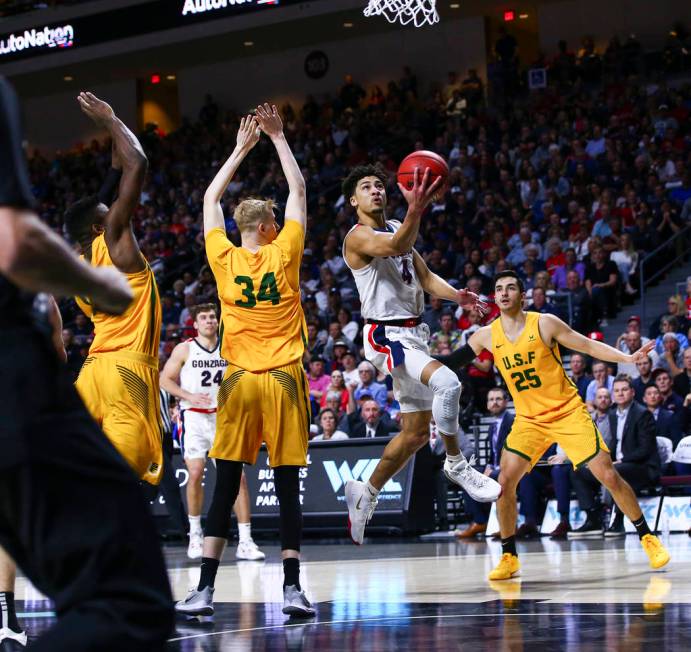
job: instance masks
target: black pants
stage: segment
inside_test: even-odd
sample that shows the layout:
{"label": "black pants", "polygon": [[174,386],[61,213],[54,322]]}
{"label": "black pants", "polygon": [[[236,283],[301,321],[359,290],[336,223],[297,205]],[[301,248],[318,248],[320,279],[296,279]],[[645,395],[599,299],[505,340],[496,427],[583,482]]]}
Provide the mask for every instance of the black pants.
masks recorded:
{"label": "black pants", "polygon": [[[599,482],[588,468],[583,467],[579,469],[571,471],[571,481],[581,509],[585,511],[592,511],[600,506],[596,499],[600,486]],[[651,482],[646,465],[622,462],[613,466],[615,470],[630,484],[635,492],[650,486]]]}
{"label": "black pants", "polygon": [[[38,589],[54,601],[59,622],[31,648],[47,652],[162,651],[173,622],[172,597],[151,514],[136,477],[87,413],[72,386],[67,371],[53,361],[50,348],[41,348],[41,342],[23,337],[20,369],[5,357],[0,388],[11,403],[0,410],[0,417],[13,410],[12,428],[1,431],[0,444],[12,451],[12,463],[0,463],[0,544]],[[33,394],[22,402],[13,399],[30,382]]]}
{"label": "black pants", "polygon": [[159,490],[165,501],[169,514],[171,520],[178,533],[184,535],[189,532],[189,521],[182,500],[180,486],[176,476],[173,461],[173,443],[171,433],[164,433],[163,457],[163,470]]}

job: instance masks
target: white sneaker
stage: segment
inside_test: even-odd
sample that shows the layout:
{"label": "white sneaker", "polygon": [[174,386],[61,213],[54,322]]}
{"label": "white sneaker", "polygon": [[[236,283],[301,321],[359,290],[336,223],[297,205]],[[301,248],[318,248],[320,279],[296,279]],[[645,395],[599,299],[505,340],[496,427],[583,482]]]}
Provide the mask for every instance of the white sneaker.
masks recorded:
{"label": "white sneaker", "polygon": [[294,617],[310,617],[314,616],[316,612],[309,600],[307,598],[304,591],[299,591],[295,585],[290,585],[283,588],[284,596],[284,604],[282,613]]}
{"label": "white sneaker", "polygon": [[491,502],[497,500],[501,493],[501,487],[499,483],[490,477],[479,472],[473,468],[475,458],[473,455],[470,460],[463,459],[454,464],[447,458],[443,466],[444,473],[448,479],[458,485],[466,491],[470,497],[479,502]]}
{"label": "white sneaker", "polygon": [[254,540],[250,539],[245,541],[240,541],[237,547],[236,554],[236,559],[243,560],[260,561],[265,559],[265,553],[260,551]]}
{"label": "white sneaker", "polygon": [[200,532],[191,532],[189,536],[190,539],[188,547],[187,554],[188,558],[193,560],[200,559],[203,553],[203,534]]}
{"label": "white sneaker", "polygon": [[[15,641],[21,645],[25,647],[27,644],[27,634],[23,631],[17,632],[13,630],[8,627],[2,627],[0,630],[0,643],[5,640],[11,640]],[[5,649],[1,644],[2,649]]]}
{"label": "white sneaker", "polygon": [[351,480],[345,484],[345,495],[348,508],[348,530],[352,541],[357,545],[361,545],[363,541],[365,527],[371,518],[378,502],[377,497],[371,495],[367,489],[365,483],[359,481]]}

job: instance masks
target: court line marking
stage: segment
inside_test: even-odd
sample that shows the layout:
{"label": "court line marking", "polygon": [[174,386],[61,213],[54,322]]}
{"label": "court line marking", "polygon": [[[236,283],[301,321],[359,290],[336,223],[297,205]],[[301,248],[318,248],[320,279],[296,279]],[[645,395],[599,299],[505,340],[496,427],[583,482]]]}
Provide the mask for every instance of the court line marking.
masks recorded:
{"label": "court line marking", "polygon": [[[168,639],[168,643],[199,638],[229,634],[270,630],[275,629],[310,626],[331,625],[335,624],[400,620],[437,619],[460,618],[476,618],[506,616],[544,616],[544,613],[526,612],[528,613],[461,614],[424,615],[412,616],[402,615],[398,616],[352,619],[344,619],[327,621],[288,623],[260,627],[214,631]],[[568,616],[580,616],[587,615],[604,617],[609,616],[652,616],[656,612],[570,612]],[[558,614],[550,614],[551,617]]]}

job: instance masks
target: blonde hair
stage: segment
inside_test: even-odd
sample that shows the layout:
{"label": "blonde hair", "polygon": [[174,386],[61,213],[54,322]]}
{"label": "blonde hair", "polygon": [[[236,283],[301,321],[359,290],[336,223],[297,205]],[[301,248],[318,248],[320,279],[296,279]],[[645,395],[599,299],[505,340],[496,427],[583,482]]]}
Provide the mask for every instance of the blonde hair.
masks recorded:
{"label": "blonde hair", "polygon": [[271,217],[273,220],[273,210],[275,206],[275,202],[271,200],[265,200],[250,198],[242,201],[237,207],[234,213],[234,218],[240,232],[243,233],[255,229],[259,223],[266,221]]}

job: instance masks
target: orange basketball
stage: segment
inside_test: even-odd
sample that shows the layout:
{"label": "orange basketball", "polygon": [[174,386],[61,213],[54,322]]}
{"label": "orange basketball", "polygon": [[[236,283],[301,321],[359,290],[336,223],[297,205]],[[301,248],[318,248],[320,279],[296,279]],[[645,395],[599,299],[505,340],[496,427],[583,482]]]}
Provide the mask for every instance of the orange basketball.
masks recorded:
{"label": "orange basketball", "polygon": [[412,189],[414,182],[414,172],[416,167],[419,168],[418,173],[419,182],[421,182],[426,168],[430,168],[429,186],[439,177],[442,177],[442,189],[446,184],[449,173],[448,163],[442,157],[432,151],[420,150],[412,153],[405,157],[398,168],[397,177],[398,182],[407,189]]}

